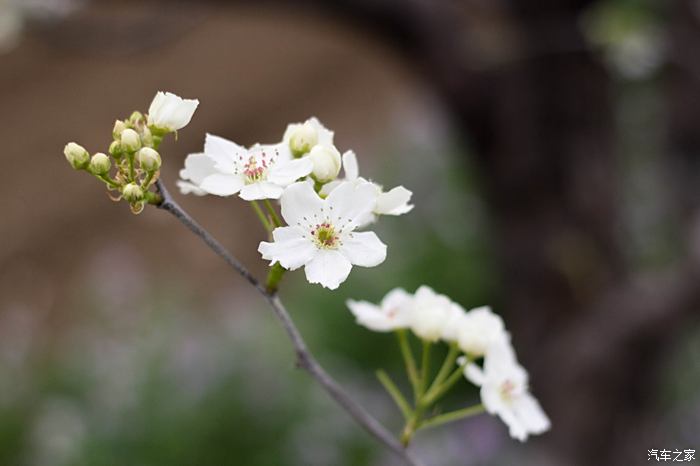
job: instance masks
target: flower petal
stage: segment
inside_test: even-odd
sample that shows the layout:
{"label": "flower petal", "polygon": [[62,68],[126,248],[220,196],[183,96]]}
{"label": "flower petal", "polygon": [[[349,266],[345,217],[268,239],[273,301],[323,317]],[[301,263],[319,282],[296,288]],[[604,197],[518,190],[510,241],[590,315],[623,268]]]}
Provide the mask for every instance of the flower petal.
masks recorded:
{"label": "flower petal", "polygon": [[311,159],[307,157],[288,161],[281,161],[277,163],[269,170],[268,179],[270,182],[284,187],[289,185],[301,178],[310,174],[313,168],[313,163]]}
{"label": "flower petal", "polygon": [[317,248],[309,239],[305,237],[302,229],[293,225],[292,227],[282,227],[276,228],[273,232],[273,236],[274,242],[261,242],[258,249],[264,259],[272,261],[271,265],[278,262],[285,268],[289,270],[294,270],[305,264],[313,258]]}
{"label": "flower petal", "polygon": [[354,265],[366,267],[372,267],[380,264],[385,260],[387,247],[377,236],[374,232],[353,232],[344,237],[342,243],[340,250],[349,260]]}
{"label": "flower petal", "polygon": [[346,180],[352,181],[358,178],[359,174],[359,169],[356,156],[354,152],[350,150],[345,152],[342,156],[343,166],[344,171]]}
{"label": "flower petal", "polygon": [[353,182],[344,182],[330,193],[326,199],[334,214],[343,220],[343,224],[348,221],[354,229],[375,207],[377,191],[371,182],[357,180]]}
{"label": "flower petal", "polygon": [[238,193],[244,185],[244,182],[240,176],[229,174],[216,173],[205,178],[200,185],[200,188],[212,194],[220,196],[229,196]]}
{"label": "flower petal", "polygon": [[305,270],[306,278],[311,283],[318,283],[327,288],[333,290],[346,280],[352,267],[352,265],[344,255],[335,250],[317,250],[313,259],[305,265]]}
{"label": "flower petal", "polygon": [[379,214],[388,215],[399,215],[404,214],[412,210],[414,206],[409,204],[408,203],[412,195],[412,192],[402,186],[398,186],[388,192],[378,195],[376,205],[374,212]]}
{"label": "flower petal", "polygon": [[377,306],[365,301],[360,301],[348,300],[346,303],[348,307],[356,318],[357,323],[373,331],[384,332],[393,330],[397,328],[394,321]]}
{"label": "flower petal", "polygon": [[185,195],[189,194],[193,194],[197,196],[203,196],[209,194],[198,186],[193,183],[189,182],[190,181],[177,180],[176,183],[181,193]]}
{"label": "flower petal", "polygon": [[311,219],[315,215],[320,214],[324,204],[324,202],[313,189],[312,185],[308,182],[297,182],[287,187],[282,195],[280,199],[281,207],[281,213],[285,221],[290,225],[297,225],[301,224],[305,225],[309,223],[305,218]]}
{"label": "flower petal", "polygon": [[240,197],[247,201],[266,199],[278,199],[282,194],[284,190],[283,188],[275,184],[265,181],[244,185],[240,191]]}
{"label": "flower petal", "polygon": [[187,156],[184,163],[184,168],[180,170],[179,175],[183,180],[188,180],[197,185],[201,183],[203,179],[212,174],[216,173],[214,160],[203,153],[192,153]]}
{"label": "flower petal", "polygon": [[208,133],[205,139],[204,150],[205,154],[212,158],[216,164],[216,168],[227,173],[235,173],[237,168],[246,163],[249,157],[247,149],[227,139]]}

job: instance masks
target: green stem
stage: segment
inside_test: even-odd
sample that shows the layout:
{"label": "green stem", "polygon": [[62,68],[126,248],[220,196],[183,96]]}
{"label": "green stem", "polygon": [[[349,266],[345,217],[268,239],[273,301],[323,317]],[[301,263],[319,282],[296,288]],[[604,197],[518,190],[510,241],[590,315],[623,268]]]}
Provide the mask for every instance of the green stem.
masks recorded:
{"label": "green stem", "polygon": [[427,392],[431,392],[435,390],[443,383],[450,373],[450,371],[454,366],[455,362],[460,351],[456,344],[452,344],[449,349],[444,361],[436,377]]}
{"label": "green stem", "polygon": [[265,205],[270,214],[272,220],[275,227],[279,227],[282,226],[282,222],[275,210],[269,199],[265,199],[264,202]]}
{"label": "green stem", "polygon": [[121,185],[107,175],[94,175],[98,178],[104,182],[109,186],[116,188],[119,188],[120,186]]}
{"label": "green stem", "polygon": [[263,225],[267,232],[272,232],[273,228],[269,222],[265,214],[261,208],[260,207],[257,201],[251,201],[251,204],[259,219]]}
{"label": "green stem", "polygon": [[132,182],[136,179],[134,167],[134,161],[135,155],[132,151],[127,154],[128,167],[129,173],[129,181]]}
{"label": "green stem", "polygon": [[439,399],[463,377],[463,367],[458,367],[446,380],[444,383],[432,390],[425,394],[423,401],[426,406],[430,406],[436,402]]}
{"label": "green stem", "polygon": [[412,414],[412,410],[407,401],[401,392],[385,371],[381,370],[376,370],[376,376],[390,395],[403,414],[405,420],[409,420]]}
{"label": "green stem", "polygon": [[435,416],[422,422],[418,429],[432,428],[447,423],[467,418],[484,412],[485,410],[483,404],[479,404],[470,407]]}
{"label": "green stem", "polygon": [[275,293],[279,287],[279,283],[283,276],[286,271],[279,263],[275,263],[270,269],[267,276],[266,283],[266,290],[270,293]]}
{"label": "green stem", "polygon": [[423,340],[422,354],[421,371],[419,390],[419,398],[422,397],[425,392],[430,374],[430,355],[432,344],[429,340]]}
{"label": "green stem", "polygon": [[411,350],[406,331],[402,329],[396,332],[397,336],[409,379],[413,388],[416,399],[418,398],[419,379],[415,361],[412,350]]}

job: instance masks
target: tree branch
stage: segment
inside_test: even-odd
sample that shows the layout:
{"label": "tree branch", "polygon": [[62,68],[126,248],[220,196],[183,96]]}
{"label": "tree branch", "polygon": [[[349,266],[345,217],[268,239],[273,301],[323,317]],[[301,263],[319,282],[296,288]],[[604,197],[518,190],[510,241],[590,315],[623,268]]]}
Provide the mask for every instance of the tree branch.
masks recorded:
{"label": "tree branch", "polygon": [[338,382],[327,373],[310,352],[304,340],[287,310],[276,293],[268,292],[265,287],[253,276],[251,272],[220,243],[176,203],[160,179],[155,184],[163,200],[156,206],[170,213],[192,232],[206,243],[209,248],[213,251],[254,287],[265,299],[270,305],[283,326],[295,349],[297,360],[297,366],[307,371],[343,409],[349,413],[355,420],[362,427],[379,442],[398,456],[407,464],[413,466],[423,465],[408,452],[386,428],[345,392]]}

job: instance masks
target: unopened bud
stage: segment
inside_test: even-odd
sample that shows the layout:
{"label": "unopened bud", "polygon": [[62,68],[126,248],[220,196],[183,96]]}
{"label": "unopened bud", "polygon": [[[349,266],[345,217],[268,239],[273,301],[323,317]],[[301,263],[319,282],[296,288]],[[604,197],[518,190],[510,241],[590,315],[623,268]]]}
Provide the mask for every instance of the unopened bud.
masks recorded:
{"label": "unopened bud", "polygon": [[137,155],[137,159],[142,169],[143,169],[149,172],[153,172],[159,169],[161,165],[161,157],[157,151],[149,147],[145,147],[140,149]]}
{"label": "unopened bud", "polygon": [[122,189],[122,195],[124,199],[130,203],[136,203],[142,201],[144,197],[144,193],[141,187],[135,183],[127,183]]}
{"label": "unopened bud", "polygon": [[309,155],[313,163],[312,175],[318,182],[325,183],[334,180],[340,172],[341,164],[341,157],[339,152],[332,146],[327,146],[315,145]]}
{"label": "unopened bud", "polygon": [[111,168],[111,162],[108,156],[103,153],[97,153],[92,156],[89,164],[89,168],[90,172],[96,175],[104,175],[108,173]]}
{"label": "unopened bud", "polygon": [[295,157],[299,157],[308,152],[318,143],[318,132],[311,123],[307,122],[300,125],[291,133],[289,141],[289,146],[292,153]]}
{"label": "unopened bud", "polygon": [[84,169],[89,165],[90,160],[90,156],[86,149],[74,142],[69,142],[64,148],[64,154],[66,158],[73,168],[77,170]]}
{"label": "unopened bud", "polygon": [[108,151],[111,155],[115,157],[119,157],[121,155],[122,151],[121,145],[119,141],[113,141],[110,145]]}
{"label": "unopened bud", "polygon": [[127,129],[126,123],[124,121],[120,120],[116,120],[114,125],[112,134],[115,141],[116,140],[120,140],[122,132],[126,129]]}
{"label": "unopened bud", "polygon": [[148,127],[144,126],[141,132],[141,139],[143,146],[153,147],[154,139],[152,133],[149,129]]}
{"label": "unopened bud", "polygon": [[142,113],[138,111],[134,111],[129,118],[129,122],[133,125],[137,125],[141,123],[144,119],[144,117]]}
{"label": "unopened bud", "polygon": [[127,151],[134,152],[138,150],[141,146],[141,142],[139,134],[133,129],[127,128],[122,132],[121,137],[121,147]]}

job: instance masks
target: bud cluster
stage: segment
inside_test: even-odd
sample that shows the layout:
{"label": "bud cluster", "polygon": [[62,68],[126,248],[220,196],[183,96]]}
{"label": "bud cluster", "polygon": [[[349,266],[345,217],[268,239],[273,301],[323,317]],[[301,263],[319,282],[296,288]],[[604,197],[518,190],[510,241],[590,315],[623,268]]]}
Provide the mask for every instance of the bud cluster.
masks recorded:
{"label": "bud cluster", "polygon": [[[83,147],[72,141],[64,147],[64,155],[74,169],[86,171],[104,182],[109,190],[118,192],[117,196],[110,196],[115,200],[125,199],[130,205],[132,211],[136,214],[142,211],[146,203],[157,203],[160,197],[150,189],[158,179],[160,173],[161,157],[157,149],[165,135],[176,131],[184,126],[182,106],[186,106],[193,114],[197,101],[186,101],[172,94],[158,92],[154,100],[147,116],[136,110],[127,118],[115,121],[112,131],[112,140],[106,153],[98,152],[92,155]],[[180,121],[170,126],[161,122],[172,120],[172,114],[176,114]],[[190,114],[186,117],[189,123]],[[157,113],[158,118],[153,117]]]}

